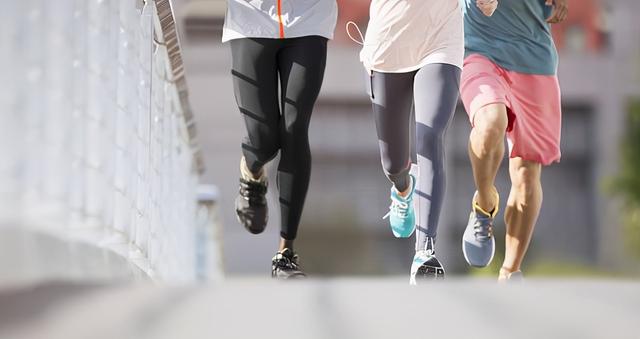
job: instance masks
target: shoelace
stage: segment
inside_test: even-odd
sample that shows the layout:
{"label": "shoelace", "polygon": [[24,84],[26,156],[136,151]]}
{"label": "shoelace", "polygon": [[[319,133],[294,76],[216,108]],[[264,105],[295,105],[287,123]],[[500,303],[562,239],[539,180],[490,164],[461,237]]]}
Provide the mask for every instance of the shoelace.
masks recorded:
{"label": "shoelace", "polygon": [[427,237],[427,240],[424,249],[419,251],[421,255],[427,257],[427,258],[435,255],[435,239],[432,237]]}
{"label": "shoelace", "polygon": [[476,222],[474,225],[474,234],[477,240],[482,241],[489,240],[492,236],[492,231],[491,218],[483,216],[476,215]]}
{"label": "shoelace", "polygon": [[425,250],[419,251],[419,255],[418,256],[420,259],[419,263],[423,263],[427,261],[432,257],[435,255],[435,251],[432,249],[427,249],[429,250]]}
{"label": "shoelace", "polygon": [[435,239],[432,237],[427,237],[426,248],[426,250],[425,251],[427,255],[431,255],[430,256],[435,254]]}
{"label": "shoelace", "polygon": [[407,202],[401,201],[397,199],[394,197],[392,197],[392,202],[389,208],[389,212],[382,218],[385,219],[391,215],[392,214],[393,214],[402,219],[403,219],[407,218],[408,214],[409,205]]}
{"label": "shoelace", "polygon": [[250,181],[242,179],[240,181],[240,192],[241,196],[248,200],[252,204],[261,203],[267,190],[266,184],[259,182]]}

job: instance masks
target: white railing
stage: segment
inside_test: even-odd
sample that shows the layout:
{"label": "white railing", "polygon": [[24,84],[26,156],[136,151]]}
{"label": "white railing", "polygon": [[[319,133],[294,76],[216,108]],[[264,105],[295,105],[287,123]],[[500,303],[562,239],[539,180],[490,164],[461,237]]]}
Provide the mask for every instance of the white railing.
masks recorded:
{"label": "white railing", "polygon": [[205,203],[198,203],[198,183],[203,161],[195,143],[195,127],[188,100],[188,94],[172,8],[169,0],[0,0],[0,210],[0,220],[9,225],[24,225],[65,237],[83,240],[124,256],[154,279],[169,281],[186,281],[201,277],[219,276],[220,270],[218,245],[212,223],[214,206],[211,192],[205,192]]}

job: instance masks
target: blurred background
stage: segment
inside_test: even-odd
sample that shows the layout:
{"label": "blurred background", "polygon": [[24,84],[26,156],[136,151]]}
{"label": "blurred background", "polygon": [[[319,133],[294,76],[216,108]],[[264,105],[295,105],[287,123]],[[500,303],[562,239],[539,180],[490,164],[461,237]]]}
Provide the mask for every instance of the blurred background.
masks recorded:
{"label": "blurred background", "polygon": [[[1,280],[5,282],[46,277],[151,277],[158,280],[185,281],[233,276],[267,276],[278,239],[279,221],[275,184],[269,192],[271,215],[267,231],[259,236],[250,235],[236,221],[232,202],[236,197],[242,123],[232,92],[229,47],[220,42],[226,7],[225,0],[106,0],[16,1],[0,0],[1,89],[0,94],[0,180]],[[560,55],[559,75],[563,96],[562,161],[543,170],[544,204],[523,270],[529,275],[572,276],[576,275],[633,276],[640,274],[640,27],[636,19],[640,6],[637,0],[569,0],[569,19],[552,29]],[[381,169],[369,100],[364,90],[364,72],[359,60],[359,46],[347,38],[345,24],[351,20],[366,30],[369,0],[339,0],[339,20],[330,47],[324,84],[312,120],[310,134],[313,159],[312,177],[297,247],[307,272],[317,277],[407,275],[413,253],[414,239],[395,239],[382,216],[387,212],[390,186]],[[492,268],[472,271],[465,265],[460,245],[474,188],[466,149],[470,126],[460,104],[446,138],[448,187],[438,238],[438,253],[450,275],[485,274],[494,277],[501,263],[504,229],[502,219],[497,224],[498,253]],[[503,197],[510,190],[505,161],[497,185]],[[37,237],[24,230],[37,230]]]}
{"label": "blurred background", "polygon": [[[639,251],[637,213],[631,210],[623,197],[634,197],[637,193],[618,195],[613,183],[624,172],[629,183],[615,187],[637,190],[640,171],[635,160],[640,149],[635,113],[640,97],[640,28],[633,16],[640,11],[636,0],[599,1],[595,0],[569,0],[570,13],[567,21],[553,27],[560,58],[559,73],[563,97],[562,162],[543,170],[544,203],[524,269],[528,274],[594,274],[600,272],[637,275],[640,267],[637,260]],[[394,239],[382,217],[387,210],[389,185],[381,170],[370,104],[364,90],[363,70],[358,58],[359,46],[347,38],[345,24],[354,20],[364,32],[367,24],[369,0],[339,0],[340,11],[335,40],[330,43],[328,64],[322,92],[314,112],[310,131],[313,160],[312,178],[297,246],[305,267],[315,275],[373,275],[406,274],[413,254],[413,239]],[[234,102],[230,74],[230,55],[228,46],[219,43],[226,8],[224,0],[177,0],[175,6],[184,37],[184,53],[191,95],[207,170],[204,179],[219,186],[224,234],[224,264],[228,274],[267,273],[266,261],[275,249],[279,226],[278,213],[273,213],[266,233],[258,237],[247,234],[236,222],[233,210],[242,131],[241,119]],[[448,184],[446,200],[439,230],[438,251],[449,273],[468,274],[460,248],[461,236],[467,221],[470,199],[474,191],[466,145],[470,128],[460,104],[446,140]],[[509,183],[505,166],[500,173],[498,187],[503,197],[508,195]],[[500,250],[505,226],[500,219],[497,229]],[[498,257],[495,267],[487,271],[493,274],[501,263]],[[270,203],[278,201],[272,189]],[[626,154],[621,148],[626,141]]]}

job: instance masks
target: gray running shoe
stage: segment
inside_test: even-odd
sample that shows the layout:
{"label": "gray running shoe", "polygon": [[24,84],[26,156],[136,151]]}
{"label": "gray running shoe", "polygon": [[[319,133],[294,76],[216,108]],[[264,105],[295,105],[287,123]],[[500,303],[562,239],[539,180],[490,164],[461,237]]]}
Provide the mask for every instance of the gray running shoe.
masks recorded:
{"label": "gray running shoe", "polygon": [[490,214],[480,208],[475,202],[475,196],[474,201],[467,226],[463,235],[462,246],[464,256],[469,265],[476,267],[486,267],[492,261],[495,251],[495,240],[493,236],[493,224],[494,218],[498,212],[499,198],[494,211]]}

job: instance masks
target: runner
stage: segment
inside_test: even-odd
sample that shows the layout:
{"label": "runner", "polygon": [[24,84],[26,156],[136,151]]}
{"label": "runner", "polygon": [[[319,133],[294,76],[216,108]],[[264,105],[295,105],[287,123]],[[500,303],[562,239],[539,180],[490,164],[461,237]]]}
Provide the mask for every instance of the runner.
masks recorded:
{"label": "runner", "polygon": [[272,260],[272,277],[277,278],[297,278],[305,276],[300,267],[293,245],[297,232],[309,183],[311,162],[308,137],[308,129],[312,111],[323,81],[327,48],[327,40],[332,38],[337,16],[337,6],[335,0],[227,0],[228,6],[223,33],[222,42],[230,41],[233,83],[236,101],[246,126],[246,136],[242,144],[243,155],[240,165],[240,189],[235,206],[239,222],[251,233],[256,234],[263,232],[267,224],[268,214],[265,196],[268,184],[264,166],[280,152],[277,176],[281,214],[281,239],[278,251]]}
{"label": "runner", "polygon": [[493,234],[493,222],[499,211],[500,199],[494,183],[504,152],[504,139],[506,135],[510,151],[509,169],[512,186],[505,210],[506,238],[505,258],[499,276],[500,280],[522,277],[521,264],[527,250],[542,203],[541,167],[560,160],[560,136],[561,122],[560,91],[556,72],[558,59],[549,24],[564,21],[568,11],[565,0],[484,0],[465,0],[465,26],[466,54],[462,76],[461,96],[472,126],[469,144],[469,153],[477,191],[472,200],[472,211],[462,241],[463,252],[468,264],[477,267],[484,267],[490,263],[496,250]]}
{"label": "runner", "polygon": [[[415,254],[410,273],[410,283],[415,284],[417,279],[423,278],[444,277],[445,269],[435,255],[435,247],[438,223],[445,192],[444,149],[443,142],[445,132],[451,121],[459,95],[459,85],[463,54],[463,23],[461,7],[458,0],[372,0],[370,7],[370,19],[360,58],[368,72],[369,92],[376,124],[383,170],[393,185],[391,189],[391,204],[388,216],[393,235],[402,238],[412,236],[417,224]],[[410,128],[415,128],[418,169],[418,179],[411,174],[411,147]],[[414,209],[414,194],[417,204],[417,217]],[[414,108],[415,120],[411,119]]]}

